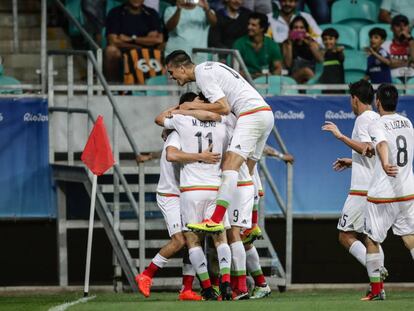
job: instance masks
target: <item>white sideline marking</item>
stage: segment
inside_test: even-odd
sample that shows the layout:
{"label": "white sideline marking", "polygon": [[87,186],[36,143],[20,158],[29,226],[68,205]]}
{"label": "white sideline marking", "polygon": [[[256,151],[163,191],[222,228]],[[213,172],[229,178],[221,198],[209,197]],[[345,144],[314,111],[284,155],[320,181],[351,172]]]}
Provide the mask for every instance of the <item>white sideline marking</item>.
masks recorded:
{"label": "white sideline marking", "polygon": [[88,301],[96,298],[96,296],[92,296],[88,297],[84,297],[72,302],[68,302],[51,308],[47,311],[63,311],[74,305],[81,303],[85,303],[88,302]]}

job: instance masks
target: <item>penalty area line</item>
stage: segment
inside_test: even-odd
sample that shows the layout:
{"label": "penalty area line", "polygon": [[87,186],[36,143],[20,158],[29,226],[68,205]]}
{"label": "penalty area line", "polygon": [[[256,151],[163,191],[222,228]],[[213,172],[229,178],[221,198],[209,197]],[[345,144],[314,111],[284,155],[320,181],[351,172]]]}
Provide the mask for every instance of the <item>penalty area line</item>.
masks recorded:
{"label": "penalty area line", "polygon": [[77,304],[81,303],[85,303],[96,298],[96,296],[91,296],[89,297],[84,297],[79,299],[75,301],[65,303],[48,309],[48,311],[64,311],[68,309],[70,307]]}

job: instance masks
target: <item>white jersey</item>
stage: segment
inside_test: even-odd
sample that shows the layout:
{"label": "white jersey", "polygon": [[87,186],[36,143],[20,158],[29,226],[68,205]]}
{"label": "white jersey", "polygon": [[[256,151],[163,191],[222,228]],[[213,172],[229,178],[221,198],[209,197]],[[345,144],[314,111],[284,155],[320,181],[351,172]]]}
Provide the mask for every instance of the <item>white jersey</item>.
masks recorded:
{"label": "white jersey", "polygon": [[[226,141],[224,145],[223,155],[225,153],[230,144],[231,139],[233,135],[234,129],[236,125],[237,119],[234,114],[230,113],[230,114],[226,116],[226,118],[224,122],[226,126]],[[241,166],[239,170],[238,181],[238,186],[252,185],[252,177],[249,172],[249,170],[246,163],[244,162]]]}
{"label": "white jersey", "polygon": [[412,123],[409,119],[398,114],[392,114],[383,116],[372,124],[369,129],[369,133],[375,146],[382,141],[387,141],[389,148],[389,163],[398,166],[398,173],[396,177],[391,177],[387,176],[383,169],[379,157],[376,161],[373,176],[368,193],[368,201],[375,203],[385,203],[405,201],[414,199],[414,178],[412,169],[414,146],[414,135]]}
{"label": "white jersey", "polygon": [[224,64],[217,62],[205,62],[195,66],[195,75],[197,85],[209,101],[213,103],[225,96],[231,108],[231,111],[235,113],[236,117],[256,111],[265,110],[270,110],[270,108],[259,93],[237,72]]}
{"label": "white jersey", "polygon": [[[368,190],[371,179],[375,161],[374,157],[370,158],[363,156],[352,149],[352,168],[350,194],[353,195],[361,195],[365,196]],[[373,121],[378,120],[380,116],[376,112],[368,110],[364,112],[356,118],[352,134],[352,139],[359,142],[372,142],[368,132],[369,127]]]}
{"label": "white jersey", "polygon": [[[226,134],[225,117],[223,117],[223,122],[207,121],[200,121],[190,116],[174,115],[173,117],[164,121],[164,127],[176,130],[180,136],[181,150],[188,153],[199,153],[208,148],[209,144],[213,144],[213,152],[222,153]],[[180,188],[181,192],[193,190],[217,190],[221,183],[221,174],[220,163],[214,164],[210,164],[194,162],[183,165],[180,172]]]}
{"label": "white jersey", "polygon": [[178,148],[176,149],[181,149],[180,139],[178,133],[174,130],[167,138],[164,144],[160,160],[160,178],[157,187],[157,193],[162,196],[179,196],[180,193],[179,188],[179,177],[180,165],[173,163],[167,161],[166,156],[166,150],[168,146],[172,146]]}

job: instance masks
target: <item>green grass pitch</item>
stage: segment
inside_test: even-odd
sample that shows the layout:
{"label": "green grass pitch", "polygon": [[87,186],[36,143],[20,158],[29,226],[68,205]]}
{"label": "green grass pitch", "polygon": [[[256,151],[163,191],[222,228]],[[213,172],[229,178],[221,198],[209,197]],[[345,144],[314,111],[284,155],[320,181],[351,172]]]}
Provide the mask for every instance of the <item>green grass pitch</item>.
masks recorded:
{"label": "green grass pitch", "polygon": [[[97,293],[95,299],[82,304],[71,306],[66,310],[73,311],[109,311],[116,310],[127,311],[148,310],[161,311],[165,310],[182,311],[197,311],[201,310],[218,311],[224,310],[251,311],[266,311],[303,310],[310,311],[315,310],[352,311],[361,310],[366,311],[373,310],[377,311],[386,310],[414,310],[414,291],[391,290],[387,291],[387,301],[359,302],[362,293],[358,291],[335,291],[319,290],[317,291],[291,292],[281,293],[273,292],[270,297],[259,300],[236,301],[222,302],[183,302],[177,301],[177,293],[154,293],[147,300],[138,294]],[[81,298],[81,293],[70,293],[66,294],[9,294],[0,296],[0,311],[34,311],[47,310],[52,307]]]}

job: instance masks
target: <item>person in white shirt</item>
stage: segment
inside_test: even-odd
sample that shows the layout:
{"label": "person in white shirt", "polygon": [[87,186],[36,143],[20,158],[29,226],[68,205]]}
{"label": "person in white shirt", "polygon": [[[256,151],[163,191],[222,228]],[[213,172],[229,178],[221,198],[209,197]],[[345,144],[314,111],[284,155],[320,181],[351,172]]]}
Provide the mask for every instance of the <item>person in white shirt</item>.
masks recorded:
{"label": "person in white shirt", "polygon": [[[401,236],[405,245],[410,251],[414,260],[414,181],[413,168],[414,136],[413,125],[409,119],[396,113],[398,98],[398,92],[394,85],[388,84],[381,84],[377,90],[376,107],[381,117],[370,125],[368,132],[375,148],[376,158],[373,174],[367,195],[368,204],[365,216],[364,232],[367,236],[365,243],[367,250],[366,265],[371,284],[371,292],[361,300],[383,300],[383,281],[380,274],[382,264],[379,246],[386,238],[388,230],[392,227],[394,234]],[[363,154],[371,149],[367,146]]]}
{"label": "person in white shirt", "polygon": [[189,82],[195,81],[210,103],[183,103],[179,109],[190,110],[198,109],[210,111],[223,115],[234,113],[237,118],[235,129],[231,143],[224,157],[222,168],[222,179],[216,202],[216,208],[211,218],[197,224],[189,224],[187,228],[208,232],[216,232],[224,230],[222,220],[237,188],[238,172],[243,163],[246,162],[251,175],[254,167],[261,156],[267,139],[274,125],[274,117],[270,107],[259,93],[238,73],[231,68],[221,63],[215,62],[207,62],[196,65],[192,62],[190,57],[182,50],[177,50],[166,57],[167,70],[174,80],[181,86]]}
{"label": "person in white shirt", "polygon": [[[339,158],[333,164],[335,171],[341,171],[349,167],[352,167],[351,184],[348,196],[343,207],[341,216],[339,220],[337,228],[339,231],[339,241],[345,249],[361,263],[365,268],[366,252],[366,248],[362,242],[358,239],[359,235],[364,232],[364,222],[365,212],[368,203],[366,198],[370,182],[371,182],[375,158],[363,157],[362,153],[367,144],[371,143],[371,138],[368,133],[368,128],[374,121],[379,119],[379,115],[372,110],[372,104],[374,97],[374,90],[371,84],[365,80],[360,80],[350,85],[351,105],[353,112],[357,116],[352,133],[352,138],[345,136],[333,122],[327,122],[322,128],[323,131],[331,132],[336,138],[344,143],[352,149],[352,159],[344,158]],[[384,255],[381,251],[381,266],[384,266]],[[383,268],[383,278],[388,273]]]}

